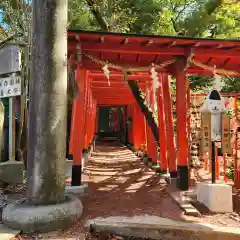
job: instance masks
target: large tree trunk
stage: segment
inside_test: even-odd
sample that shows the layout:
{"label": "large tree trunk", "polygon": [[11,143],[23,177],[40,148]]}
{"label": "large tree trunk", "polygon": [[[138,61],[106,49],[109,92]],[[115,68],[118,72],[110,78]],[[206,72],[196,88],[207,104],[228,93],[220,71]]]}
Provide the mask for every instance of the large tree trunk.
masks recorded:
{"label": "large tree trunk", "polygon": [[141,98],[141,93],[137,82],[130,80],[132,81],[127,81],[128,84],[136,101],[145,117],[151,129],[155,139],[158,145],[159,145],[159,132],[157,124],[154,119],[153,114],[149,109],[144,103],[144,99]]}
{"label": "large tree trunk", "polygon": [[32,46],[32,80],[30,86],[29,112],[28,155],[27,165],[28,169],[28,189],[27,196],[29,204],[52,204],[64,201],[64,170],[66,150],[66,126],[67,104],[67,40],[66,36],[67,22],[67,0],[33,0],[33,23]]}

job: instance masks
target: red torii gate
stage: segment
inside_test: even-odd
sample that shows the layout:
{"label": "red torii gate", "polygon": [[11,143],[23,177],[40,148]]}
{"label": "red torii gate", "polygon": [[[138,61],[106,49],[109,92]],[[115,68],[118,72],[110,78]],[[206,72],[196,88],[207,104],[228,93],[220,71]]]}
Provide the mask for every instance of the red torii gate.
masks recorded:
{"label": "red torii gate", "polygon": [[[151,130],[148,126],[145,134],[138,134],[138,128],[144,126],[144,118],[131,92],[124,81],[122,71],[131,68],[132,75],[128,77],[128,81],[137,80],[142,90],[147,93],[152,82],[149,70],[152,64],[156,65],[159,75],[160,86],[157,91],[158,113],[158,118],[160,138],[160,144],[161,166],[163,170],[169,169],[173,178],[179,176],[180,186],[184,189],[188,187],[188,161],[189,157],[188,140],[188,122],[187,113],[190,97],[190,91],[186,74],[212,75],[215,66],[219,74],[239,75],[240,47],[240,41],[236,40],[229,41],[225,40],[199,39],[177,37],[157,36],[93,32],[68,30],[68,53],[71,66],[76,68],[76,77],[80,91],[78,97],[74,100],[73,107],[70,148],[73,158],[72,185],[81,185],[81,168],[82,150],[86,148],[94,136],[96,124],[97,105],[107,106],[128,105],[133,105],[134,133],[134,142],[136,149],[142,145],[143,138],[147,138],[147,153],[153,160],[157,162],[157,150]],[[171,92],[169,86],[168,75],[176,76],[177,138],[177,149],[174,139]],[[103,74],[102,66],[108,64],[111,71],[109,87],[107,77]],[[173,61],[165,67],[161,67],[165,62]]]}

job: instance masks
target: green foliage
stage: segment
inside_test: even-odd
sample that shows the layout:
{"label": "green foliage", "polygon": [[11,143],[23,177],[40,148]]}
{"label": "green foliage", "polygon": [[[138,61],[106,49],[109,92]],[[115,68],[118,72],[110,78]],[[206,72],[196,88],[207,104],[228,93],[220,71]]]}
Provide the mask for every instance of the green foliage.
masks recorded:
{"label": "green foliage", "polygon": [[222,92],[240,92],[240,77],[227,77],[225,78],[224,79],[224,84],[222,90]]}
{"label": "green foliage", "polygon": [[[15,34],[15,39],[17,39],[25,41],[28,39],[29,30],[31,27],[31,12],[32,14],[31,1],[29,0],[2,0],[0,6],[0,10],[2,10],[3,15],[2,13],[3,19],[2,17],[2,22],[0,22],[0,27],[4,30],[4,34],[9,35]],[[7,24],[7,28],[5,27]]]}
{"label": "green foliage", "polygon": [[234,163],[232,162],[230,166],[226,169],[226,176],[233,181],[234,181]]}
{"label": "green foliage", "polygon": [[213,77],[205,76],[193,75],[189,75],[191,76],[188,76],[190,83],[190,89],[195,92],[199,92],[206,91],[208,87],[212,86],[214,79]]}
{"label": "green foliage", "polygon": [[[197,37],[226,38],[238,38],[240,35],[240,0],[68,0],[69,8],[68,14],[69,22],[69,28],[73,29],[98,30],[129,33],[157,34],[164,35],[175,35]],[[31,0],[2,0],[0,4],[0,9],[3,13],[3,19],[0,23],[0,40],[3,36],[13,33],[23,36],[25,40],[29,33],[29,29],[31,21]],[[212,84],[212,77],[189,76],[191,89],[194,91],[204,90]],[[240,85],[236,79],[226,79],[223,91],[239,91]],[[8,28],[4,28],[2,24],[7,24]]]}
{"label": "green foliage", "polygon": [[89,9],[84,1],[80,0],[69,0],[68,3],[68,16],[69,28],[71,29],[73,28],[80,29],[97,30],[98,26],[95,21],[94,17],[90,14]]}

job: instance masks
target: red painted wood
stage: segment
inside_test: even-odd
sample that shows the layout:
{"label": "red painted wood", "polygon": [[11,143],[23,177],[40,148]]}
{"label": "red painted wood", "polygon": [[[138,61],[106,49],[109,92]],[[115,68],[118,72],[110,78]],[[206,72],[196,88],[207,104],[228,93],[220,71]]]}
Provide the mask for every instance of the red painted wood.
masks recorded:
{"label": "red painted wood", "polygon": [[[149,60],[147,61],[142,61],[138,63],[137,64],[135,60],[134,61],[130,60],[124,60],[124,65],[130,66],[145,67],[149,67],[152,63],[152,55],[149,55]],[[212,71],[202,69],[193,65],[191,65],[187,71],[188,74],[197,74],[201,75],[212,76]],[[100,64],[95,63],[90,60],[83,58],[82,62],[84,67],[88,69],[99,71],[99,72],[102,71],[102,65]],[[229,64],[224,67],[225,70],[230,70],[239,72],[239,65],[235,64]],[[221,59],[217,65],[216,63],[217,68],[222,65],[222,64],[228,57]],[[123,60],[119,61],[119,60],[113,60],[114,64],[123,65]],[[77,66],[77,62],[75,60],[72,65],[73,67]],[[158,62],[155,64],[159,64],[166,61],[167,60],[162,60]],[[165,69],[161,69],[161,72],[165,72],[171,74]],[[240,76],[240,74],[229,74],[232,76]],[[205,61],[203,62],[207,62],[207,59],[211,56],[207,56]],[[116,59],[117,59],[118,54],[116,52]],[[136,58],[137,58],[137,53],[136,55],[135,59]],[[112,70],[111,67],[110,70]]]}
{"label": "red painted wood", "polygon": [[[149,145],[150,143],[149,150],[149,154],[152,159],[152,162],[157,163],[158,161],[158,146],[151,129],[149,126]],[[153,110],[154,110],[154,93],[152,85],[152,82],[148,82],[149,95],[150,99],[150,105]]]}
{"label": "red painted wood", "polygon": [[159,74],[159,81],[160,85],[157,91],[158,110],[158,119],[159,129],[160,147],[160,154],[161,168],[163,171],[167,171],[168,167],[167,154],[167,147],[166,143],[167,139],[166,132],[166,123],[164,107],[163,85],[161,74]]}
{"label": "red painted wood", "polygon": [[83,142],[84,149],[87,149],[88,144],[87,143],[87,135],[89,123],[88,116],[89,118],[89,86],[87,81],[86,87],[86,91],[85,89],[86,93],[85,103],[85,107],[84,111],[85,115],[84,132],[83,130],[84,136],[84,144]]}
{"label": "red painted wood", "polygon": [[74,100],[72,104],[72,111],[71,126],[70,136],[69,149],[69,154],[73,154],[74,139],[75,125],[76,124],[75,121],[77,121],[76,114],[76,100]]}
{"label": "red painted wood", "polygon": [[165,120],[167,137],[167,157],[169,166],[169,170],[170,172],[174,172],[177,170],[176,159],[176,152],[174,134],[173,118],[172,107],[172,101],[169,83],[168,77],[169,76],[165,74],[161,74],[161,80],[163,84],[164,107],[165,116]]}
{"label": "red painted wood", "polygon": [[187,130],[187,106],[186,95],[187,91],[186,84],[187,83],[186,74],[184,71],[178,70],[176,76],[176,92],[177,112],[176,110],[177,116],[177,146],[178,152],[177,150],[178,165],[183,166],[187,166],[188,164],[188,151]]}
{"label": "red painted wood", "polygon": [[[191,106],[191,98],[190,87],[190,83],[188,79],[187,80],[187,94],[186,98],[187,104],[186,103],[187,107],[187,137],[188,153],[187,151],[188,159],[188,164],[190,167],[191,163],[191,153],[190,155],[191,148],[191,144],[190,140],[191,134],[191,114],[190,110]],[[189,171],[189,184],[191,181],[191,171]]]}
{"label": "red painted wood", "polygon": [[[81,41],[81,47],[83,51],[91,51],[105,53],[109,53],[114,54],[112,53],[133,54],[138,54],[155,55],[153,54],[168,55],[185,56],[189,55],[190,48],[172,47],[167,48],[165,47],[152,46],[152,47],[141,46],[134,43],[130,44],[123,45],[112,42],[104,44],[96,42],[94,44],[87,41],[88,42]],[[194,53],[196,57],[200,56],[215,57],[222,59],[227,58],[234,58],[239,59],[239,53],[235,50],[225,50],[209,49],[205,48],[204,50],[195,48]],[[76,51],[77,43],[71,43],[71,41],[68,45],[68,52]]]}
{"label": "red painted wood", "polygon": [[134,149],[136,150],[143,149],[145,140],[145,129],[144,116],[141,111],[141,110],[136,102],[135,104],[134,102],[133,107],[133,141]]}
{"label": "red painted wood", "polygon": [[[136,74],[130,75],[128,76],[128,80],[146,80],[146,77],[150,76],[148,75],[150,74],[146,73],[141,75],[140,74]],[[101,73],[90,73],[89,76],[90,77],[94,79],[103,79],[107,81],[107,79],[104,74],[104,73],[99,72]],[[123,75],[121,73],[117,74],[116,73],[114,74],[111,73],[110,76],[110,80],[113,79],[123,79]]]}
{"label": "red painted wood", "polygon": [[[237,158],[238,145],[237,141],[238,137],[237,127],[235,130],[235,136],[234,147],[235,151],[234,152],[234,182],[235,186],[240,187],[240,169],[237,168],[237,163],[238,159]],[[235,97],[234,102],[234,117],[237,121],[238,117],[238,102],[237,104],[238,99],[239,98]]]}
{"label": "red painted wood", "polygon": [[[133,143],[133,126],[131,121],[129,122],[128,123],[128,139],[129,143],[133,144],[131,143]],[[128,118],[132,118],[133,114],[133,109],[132,105],[128,105],[127,108],[127,116]]]}
{"label": "red painted wood", "polygon": [[71,142],[72,146],[71,147],[73,155],[73,165],[81,165],[82,161],[83,140],[84,136],[83,137],[84,125],[84,108],[85,88],[86,82],[88,77],[87,74],[87,70],[82,68],[78,68],[76,71],[76,76],[79,88],[79,93],[78,97],[74,100],[73,107],[73,118],[72,122],[73,124],[72,129],[72,133],[73,135],[71,137],[72,141]]}
{"label": "red painted wood", "polygon": [[126,38],[128,38],[128,42],[133,43],[137,45],[143,45],[150,41],[156,44],[162,44],[161,46],[167,46],[163,44],[174,43],[174,46],[183,45],[187,48],[200,48],[204,49],[204,47],[211,47],[212,45],[212,50],[217,49],[218,51],[218,46],[226,47],[230,47],[240,46],[240,44],[238,40],[215,39],[197,38],[168,36],[147,35],[137,34],[139,35],[134,34],[108,33],[91,32],[83,31],[77,31],[79,32],[72,31],[68,31],[68,38],[70,42],[77,42],[76,38],[77,34],[83,41],[89,41],[90,38],[92,43],[101,41],[101,37],[105,37],[103,43],[107,44],[112,41],[114,41],[118,47]]}

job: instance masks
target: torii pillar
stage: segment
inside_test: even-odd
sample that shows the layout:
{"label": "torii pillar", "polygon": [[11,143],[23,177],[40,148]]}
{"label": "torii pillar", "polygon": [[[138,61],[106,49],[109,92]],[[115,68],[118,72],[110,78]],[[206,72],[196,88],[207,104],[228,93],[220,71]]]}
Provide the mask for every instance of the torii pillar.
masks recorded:
{"label": "torii pillar", "polygon": [[188,154],[189,146],[188,148],[187,114],[187,88],[188,90],[186,73],[185,69],[186,65],[186,59],[178,59],[175,65],[174,74],[176,78],[176,105],[177,127],[177,156],[178,162],[177,166],[178,174],[178,188],[181,190],[188,190],[189,186],[189,169],[188,158],[189,158]]}
{"label": "torii pillar", "polygon": [[177,174],[176,157],[176,151],[174,135],[173,116],[171,92],[170,90],[169,81],[168,75],[166,73],[162,73],[161,76],[162,85],[163,89],[164,105],[165,117],[165,121],[167,145],[167,155],[169,170],[171,178],[177,178]]}

